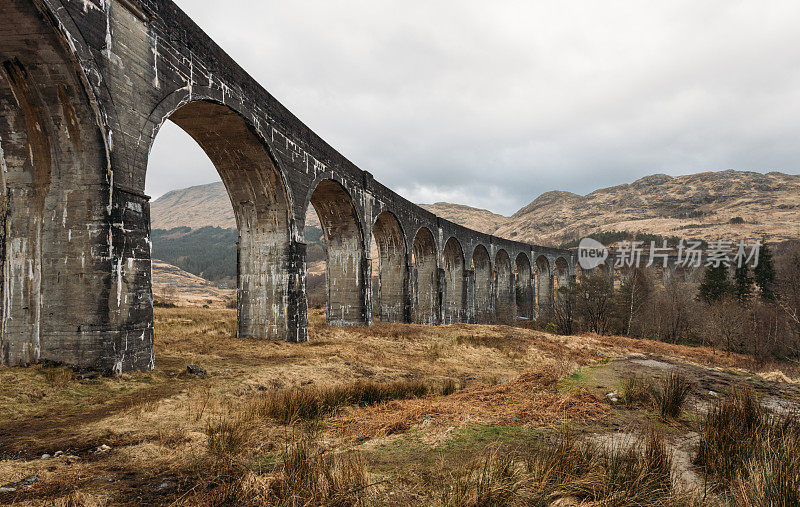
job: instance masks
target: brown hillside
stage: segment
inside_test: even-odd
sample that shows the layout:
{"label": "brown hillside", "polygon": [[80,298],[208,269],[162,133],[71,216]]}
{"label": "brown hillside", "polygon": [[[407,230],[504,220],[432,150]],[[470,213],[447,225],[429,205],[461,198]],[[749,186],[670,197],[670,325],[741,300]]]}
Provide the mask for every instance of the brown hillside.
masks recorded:
{"label": "brown hillside", "polygon": [[[151,228],[156,229],[171,229],[176,227],[187,226],[193,229],[209,226],[227,228],[235,228],[236,224],[230,199],[222,182],[207,184],[170,191],[151,203]],[[307,220],[310,225],[319,227],[319,221],[312,208],[308,215]]]}
{"label": "brown hillside", "polygon": [[152,265],[152,278],[153,290],[155,297],[164,301],[185,306],[199,306],[203,305],[218,306],[223,306],[230,301],[236,299],[235,290],[220,288],[203,278],[185,271],[180,268],[153,258]]}
{"label": "brown hillside", "polygon": [[[752,238],[767,234],[773,241],[800,237],[800,176],[774,172],[766,174],[735,171],[721,171],[673,177],[661,174],[647,176],[631,183],[597,190],[584,196],[564,191],[545,192],[510,217],[463,205],[447,203],[421,204],[424,208],[442,217],[483,232],[513,239],[548,245],[559,245],[579,238],[591,232],[616,230],[708,239],[723,238],[727,239]],[[235,227],[233,213],[222,182],[169,192],[152,203],[153,228],[218,226]],[[734,217],[741,217],[745,223],[730,224]],[[309,224],[319,224],[312,212],[309,217]]]}
{"label": "brown hillside", "polygon": [[442,202],[438,202],[433,204],[420,204],[421,207],[443,218],[481,232],[488,234],[492,234],[503,224],[509,220],[509,217],[503,216],[484,209],[480,209],[464,205]]}
{"label": "brown hillside", "polygon": [[[724,239],[753,238],[766,233],[773,241],[800,237],[800,176],[777,173],[762,174],[753,172],[721,171],[674,177],[659,174],[642,178],[632,183],[598,190],[584,196],[563,192],[547,192],[516,213],[495,231],[496,235],[540,243],[557,245],[580,237],[590,232],[615,230],[707,239]],[[730,224],[734,217],[744,218],[744,224]]]}

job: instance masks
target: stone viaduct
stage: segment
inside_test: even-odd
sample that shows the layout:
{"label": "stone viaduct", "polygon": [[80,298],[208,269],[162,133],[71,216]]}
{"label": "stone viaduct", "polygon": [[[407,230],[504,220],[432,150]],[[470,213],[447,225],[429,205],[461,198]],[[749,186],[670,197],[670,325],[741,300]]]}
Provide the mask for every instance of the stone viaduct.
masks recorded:
{"label": "stone viaduct", "polygon": [[[556,285],[565,283],[574,272],[576,258],[568,252],[492,237],[444,220],[400,197],[333,149],[262,88],[170,0],[3,0],[0,4],[0,152],[2,199],[0,364],[15,365],[47,360],[117,373],[154,367],[149,201],[144,192],[149,151],[162,123],[172,120],[195,139],[213,161],[230,196],[238,226],[238,335],[300,342],[308,339],[303,230],[309,202],[320,216],[328,253],[328,322],[337,325],[369,325],[373,320],[373,298],[380,320],[432,324],[460,322],[509,322],[520,317],[530,318],[550,302]],[[379,247],[379,291],[372,295],[369,247],[373,234]]]}

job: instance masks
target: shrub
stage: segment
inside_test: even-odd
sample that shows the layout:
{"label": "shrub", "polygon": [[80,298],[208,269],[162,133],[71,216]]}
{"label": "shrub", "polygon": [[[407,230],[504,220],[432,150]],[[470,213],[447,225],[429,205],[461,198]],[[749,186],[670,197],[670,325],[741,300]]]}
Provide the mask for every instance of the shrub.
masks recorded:
{"label": "shrub", "polygon": [[252,432],[252,430],[247,420],[242,417],[223,416],[207,422],[205,431],[207,438],[207,446],[210,453],[218,455],[234,455],[240,453],[244,448]]}
{"label": "shrub", "polygon": [[259,415],[275,419],[285,424],[290,424],[298,420],[310,420],[330,415],[342,406],[351,405],[374,405],[388,400],[414,398],[426,395],[429,391],[428,385],[420,380],[401,380],[385,383],[370,381],[358,381],[351,384],[322,388],[312,387],[279,391],[266,396],[258,401],[255,412]]}
{"label": "shrub", "polygon": [[575,438],[573,434],[563,434],[555,444],[538,449],[525,461],[509,453],[503,454],[493,450],[484,457],[465,467],[443,487],[441,496],[443,505],[556,505],[561,498],[569,504],[652,505],[681,504],[673,489],[671,456],[668,452],[661,433],[655,428],[629,445],[606,446]]}
{"label": "shrub", "polygon": [[760,404],[753,390],[749,388],[737,388],[727,397],[717,402],[706,416],[702,426],[701,440],[695,462],[711,477],[717,480],[717,488],[726,493],[732,505],[800,505],[800,425],[795,414],[779,415],[768,413]]}
{"label": "shrub", "polygon": [[657,408],[662,418],[676,418],[679,416],[683,406],[690,391],[690,386],[685,376],[679,373],[673,372],[661,379],[660,384],[652,387],[651,392]]}

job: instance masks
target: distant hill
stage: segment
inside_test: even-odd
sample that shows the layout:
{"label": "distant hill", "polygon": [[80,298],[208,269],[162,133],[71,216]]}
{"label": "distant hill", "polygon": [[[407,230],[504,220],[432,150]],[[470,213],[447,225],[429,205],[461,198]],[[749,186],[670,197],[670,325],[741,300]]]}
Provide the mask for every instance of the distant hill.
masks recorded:
{"label": "distant hill", "polygon": [[157,259],[152,260],[152,277],[153,291],[157,302],[184,305],[195,305],[224,306],[236,299],[235,289],[229,289],[221,288],[205,279],[185,271],[175,266]]}
{"label": "distant hill", "polygon": [[188,227],[194,229],[208,226],[213,227],[236,228],[232,205],[222,182],[190,187],[171,191],[163,195],[151,203],[151,228],[156,229],[172,229],[178,227]]}
{"label": "distant hill", "polygon": [[[517,240],[552,246],[567,244],[590,233],[617,231],[656,234],[668,237],[695,237],[704,239],[753,238],[766,234],[774,241],[800,238],[800,176],[774,172],[766,174],[728,170],[673,177],[661,174],[651,175],[630,183],[597,190],[584,196],[564,191],[547,191],[509,217],[463,205],[447,203],[424,204],[420,205],[442,217],[486,233]],[[231,206],[222,182],[169,192],[153,202],[151,207],[153,228],[168,229],[181,226],[196,228],[206,226],[235,227]],[[309,216],[309,224],[319,226],[315,216]]]}
{"label": "distant hill", "polygon": [[509,220],[509,217],[497,214],[490,211],[459,204],[455,204],[443,202],[438,202],[433,204],[420,204],[421,207],[441,217],[469,228],[488,234],[492,234],[500,227]]}
{"label": "distant hill", "polygon": [[660,174],[645,177],[631,183],[598,190],[584,196],[566,192],[546,192],[518,211],[495,231],[495,235],[544,244],[557,245],[572,241],[591,232],[613,231],[643,232],[665,236],[696,237],[705,239],[752,238],[767,234],[771,241],[800,238],[800,176],[774,172],[766,174],[752,172],[722,171],[672,177]]}
{"label": "distant hill", "polygon": [[[151,203],[151,228],[156,229],[172,229],[178,227],[188,227],[195,229],[206,227],[237,228],[231,202],[223,182],[214,183],[190,187],[171,191],[163,195]],[[319,227],[319,221],[312,208],[307,219],[309,225]]]}

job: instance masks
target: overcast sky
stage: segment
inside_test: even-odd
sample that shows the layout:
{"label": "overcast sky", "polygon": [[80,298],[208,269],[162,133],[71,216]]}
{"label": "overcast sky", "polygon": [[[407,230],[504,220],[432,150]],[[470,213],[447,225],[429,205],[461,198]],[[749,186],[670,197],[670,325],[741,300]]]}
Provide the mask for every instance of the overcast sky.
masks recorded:
{"label": "overcast sky", "polygon": [[[405,2],[364,1],[176,0],[179,5],[250,74],[326,141],[375,178],[415,202],[455,201],[509,215],[547,190],[567,190],[583,194],[655,173],[680,174],[726,169],[799,173],[800,148],[800,1],[650,1],[576,0]],[[213,166],[190,138],[169,122],[158,135],[150,160],[147,192],[156,197],[169,190],[219,180]]]}

